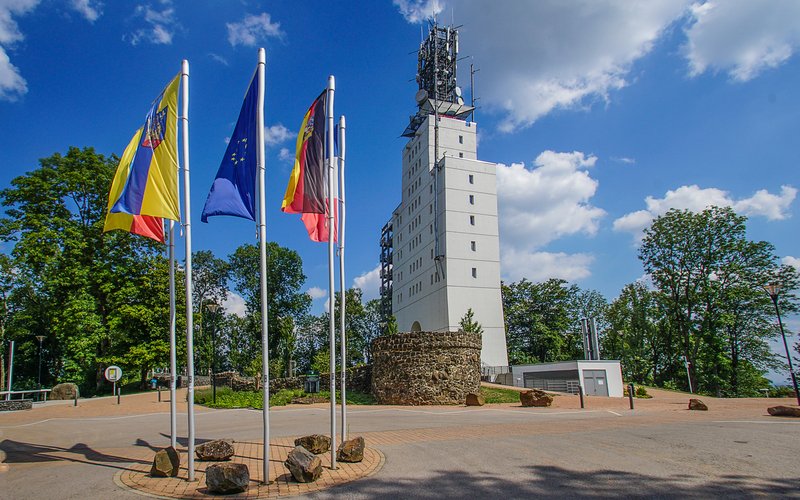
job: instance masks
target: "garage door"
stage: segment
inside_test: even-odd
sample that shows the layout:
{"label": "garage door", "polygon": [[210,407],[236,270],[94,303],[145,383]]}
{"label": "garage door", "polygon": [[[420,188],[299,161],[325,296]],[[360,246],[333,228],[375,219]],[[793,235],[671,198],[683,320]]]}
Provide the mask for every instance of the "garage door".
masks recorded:
{"label": "garage door", "polygon": [[585,392],[587,395],[600,396],[608,396],[608,390],[605,370],[583,370],[583,375]]}

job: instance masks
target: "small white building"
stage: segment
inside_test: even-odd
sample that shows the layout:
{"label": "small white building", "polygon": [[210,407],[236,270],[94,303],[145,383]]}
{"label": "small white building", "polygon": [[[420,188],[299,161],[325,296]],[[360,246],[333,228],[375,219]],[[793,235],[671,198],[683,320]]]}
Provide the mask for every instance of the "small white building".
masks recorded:
{"label": "small white building", "polygon": [[514,386],[577,394],[579,386],[584,388],[584,394],[591,396],[623,397],[623,383],[620,362],[616,360],[578,360],[561,362],[511,366],[511,374]]}

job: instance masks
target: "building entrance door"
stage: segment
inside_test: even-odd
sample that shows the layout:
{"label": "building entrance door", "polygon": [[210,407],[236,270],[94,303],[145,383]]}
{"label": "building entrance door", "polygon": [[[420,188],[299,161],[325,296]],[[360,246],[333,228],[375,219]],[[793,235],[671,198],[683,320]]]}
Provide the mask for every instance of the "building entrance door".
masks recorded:
{"label": "building entrance door", "polygon": [[595,396],[608,396],[608,390],[605,370],[583,370],[583,376],[586,395]]}

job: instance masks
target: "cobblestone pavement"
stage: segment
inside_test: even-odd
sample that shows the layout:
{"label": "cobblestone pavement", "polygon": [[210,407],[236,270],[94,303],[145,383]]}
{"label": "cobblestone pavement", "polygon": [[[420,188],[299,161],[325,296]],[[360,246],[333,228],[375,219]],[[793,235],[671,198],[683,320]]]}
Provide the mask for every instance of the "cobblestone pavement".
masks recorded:
{"label": "cobblestone pavement", "polygon": [[[212,410],[196,406],[197,440],[229,438],[237,440],[236,459],[247,462],[254,481],[244,498],[304,494],[317,498],[437,498],[486,497],[529,498],[533,496],[583,498],[614,496],[653,497],[800,497],[795,455],[800,447],[800,421],[767,416],[766,407],[790,401],[759,398],[731,400],[702,397],[709,407],[709,412],[687,411],[688,394],[652,390],[653,400],[635,400],[635,410],[630,410],[627,399],[587,398],[584,410],[575,396],[558,395],[552,408],[523,408],[517,403],[470,407],[349,406],[348,419],[350,436],[364,436],[368,455],[362,464],[333,471],[326,465],[322,480],[308,487],[291,482],[282,461],[297,435],[329,432],[328,405],[278,407],[271,412],[271,478],[278,481],[268,487],[259,486],[261,413],[253,410]],[[146,477],[154,451],[169,444],[168,402],[158,402],[155,393],[124,396],[120,405],[112,398],[79,401],[79,406],[55,402],[26,411],[0,414],[0,495],[1,499],[72,498],[140,498],[141,493],[164,497],[206,496],[201,462],[196,462],[199,482],[187,483],[184,456],[182,478],[159,480]],[[185,404],[179,404],[179,446],[185,454]]]}

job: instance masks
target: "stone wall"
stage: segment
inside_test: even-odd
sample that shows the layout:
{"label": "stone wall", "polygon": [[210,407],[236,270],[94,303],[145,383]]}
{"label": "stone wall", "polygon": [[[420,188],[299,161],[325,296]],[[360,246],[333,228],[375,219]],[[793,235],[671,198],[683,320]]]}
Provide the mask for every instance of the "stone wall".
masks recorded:
{"label": "stone wall", "polygon": [[0,411],[11,411],[28,410],[32,409],[32,399],[21,399],[19,400],[4,400],[0,401]]}
{"label": "stone wall", "polygon": [[380,337],[373,342],[372,392],[377,401],[382,404],[419,405],[442,404],[464,404],[467,394],[480,390],[480,356],[482,343],[480,334],[459,332],[414,332]]}

